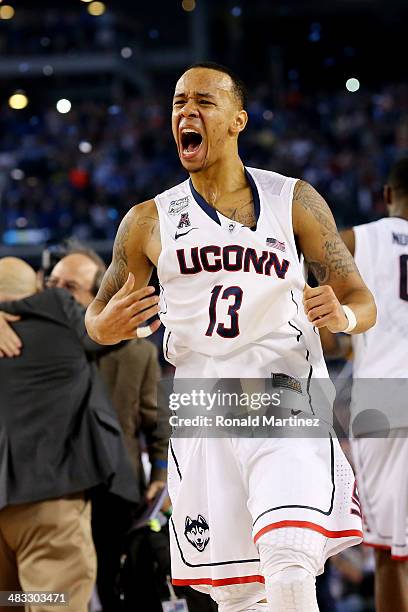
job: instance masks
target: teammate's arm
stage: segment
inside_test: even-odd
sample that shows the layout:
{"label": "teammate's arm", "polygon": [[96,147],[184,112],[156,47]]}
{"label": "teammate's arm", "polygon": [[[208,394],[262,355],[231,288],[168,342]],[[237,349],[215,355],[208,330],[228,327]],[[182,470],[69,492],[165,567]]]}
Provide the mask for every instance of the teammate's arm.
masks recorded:
{"label": "teammate's arm", "polygon": [[[85,321],[89,337],[101,344],[115,344],[120,341],[137,337],[137,328],[158,312],[158,297],[153,294],[155,288],[146,286],[149,280],[160,249],[157,211],[153,199],[132,208],[124,217],[118,229],[114,244],[112,261],[103,279],[97,295],[87,310]],[[156,320],[151,327],[152,331],[156,330],[160,323]]]}
{"label": "teammate's arm", "polygon": [[339,234],[348,249],[353,257],[354,257],[355,251],[355,235],[354,230],[353,228],[349,228],[340,231]]}
{"label": "teammate's arm", "polygon": [[304,307],[309,320],[318,328],[326,327],[332,332],[344,331],[348,326],[348,320],[341,305],[349,306],[358,321],[352,333],[361,333],[373,326],[376,320],[376,308],[373,296],[362,280],[351,254],[340,237],[332,214],[326,202],[311,185],[303,181],[298,181],[295,186],[293,200],[293,222],[294,232],[306,261],[320,286],[315,288],[306,286],[304,292]]}

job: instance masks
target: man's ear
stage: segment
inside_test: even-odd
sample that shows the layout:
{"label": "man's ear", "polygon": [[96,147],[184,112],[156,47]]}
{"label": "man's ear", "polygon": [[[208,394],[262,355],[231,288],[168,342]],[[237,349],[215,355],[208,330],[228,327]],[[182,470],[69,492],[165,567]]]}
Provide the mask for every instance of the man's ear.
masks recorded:
{"label": "man's ear", "polygon": [[40,269],[40,270],[37,271],[36,276],[36,292],[38,293],[44,290],[45,286],[44,277],[44,271]]}

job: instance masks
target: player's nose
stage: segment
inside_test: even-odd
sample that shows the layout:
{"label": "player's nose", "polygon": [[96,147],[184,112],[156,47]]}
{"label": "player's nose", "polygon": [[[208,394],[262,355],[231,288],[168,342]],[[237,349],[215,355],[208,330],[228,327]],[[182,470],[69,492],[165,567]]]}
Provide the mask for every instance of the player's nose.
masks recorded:
{"label": "player's nose", "polygon": [[185,103],[181,109],[181,115],[184,117],[197,117],[198,115],[198,109],[197,105],[195,101],[190,99]]}

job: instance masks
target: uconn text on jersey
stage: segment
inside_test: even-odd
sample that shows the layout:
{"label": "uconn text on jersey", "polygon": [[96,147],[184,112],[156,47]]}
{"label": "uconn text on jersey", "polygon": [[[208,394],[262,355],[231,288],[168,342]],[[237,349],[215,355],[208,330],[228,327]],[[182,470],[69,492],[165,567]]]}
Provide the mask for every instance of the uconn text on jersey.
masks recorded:
{"label": "uconn text on jersey", "polygon": [[243,271],[244,272],[254,272],[258,274],[269,276],[275,274],[279,279],[284,279],[290,264],[288,260],[284,259],[280,260],[276,253],[265,250],[258,252],[253,248],[236,245],[230,245],[222,247],[215,245],[210,245],[202,247],[192,247],[189,249],[180,249],[176,250],[177,257],[181,274],[196,274],[204,271],[212,273],[222,270],[233,272]]}

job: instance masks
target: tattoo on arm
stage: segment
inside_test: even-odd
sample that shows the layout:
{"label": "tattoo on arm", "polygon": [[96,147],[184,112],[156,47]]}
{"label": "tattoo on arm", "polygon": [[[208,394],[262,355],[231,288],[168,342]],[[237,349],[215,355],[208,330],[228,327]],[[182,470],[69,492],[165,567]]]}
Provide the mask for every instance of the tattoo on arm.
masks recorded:
{"label": "tattoo on arm", "polygon": [[107,304],[113,295],[118,292],[126,280],[128,275],[127,244],[132,220],[127,214],[119,226],[114,245],[112,262],[109,267],[104,277],[97,295],[96,299]]}
{"label": "tattoo on arm", "polygon": [[354,260],[338,233],[333,216],[327,204],[323,198],[312,186],[303,181],[298,181],[295,186],[293,200],[298,202],[304,209],[311,213],[318,223],[320,227],[320,232],[323,239],[323,259],[320,261],[309,260],[305,253],[305,258],[309,266],[310,270],[314,275],[319,284],[323,284],[328,282],[330,278],[337,278],[346,279],[348,275],[357,271]]}
{"label": "tattoo on arm", "polygon": [[144,216],[137,220],[136,222],[136,226],[140,228],[143,228],[151,236],[155,235],[157,231],[159,226],[159,222],[158,218],[153,217],[149,216]]}

